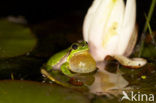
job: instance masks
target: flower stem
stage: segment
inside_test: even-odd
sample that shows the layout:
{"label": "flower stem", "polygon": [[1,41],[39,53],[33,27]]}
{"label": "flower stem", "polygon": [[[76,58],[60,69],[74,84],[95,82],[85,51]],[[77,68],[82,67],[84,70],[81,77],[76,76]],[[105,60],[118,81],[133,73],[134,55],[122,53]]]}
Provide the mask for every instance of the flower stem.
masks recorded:
{"label": "flower stem", "polygon": [[[148,17],[146,18],[146,22],[142,33],[142,32],[141,41],[140,41],[140,50],[139,51],[138,57],[141,57],[144,46],[144,41],[146,36],[147,28],[148,28],[150,33],[152,32],[150,27],[150,23],[149,23],[151,19],[155,6],[156,3],[156,0],[152,0],[152,2],[151,2],[150,10],[149,10]],[[146,16],[145,17],[146,17]]]}

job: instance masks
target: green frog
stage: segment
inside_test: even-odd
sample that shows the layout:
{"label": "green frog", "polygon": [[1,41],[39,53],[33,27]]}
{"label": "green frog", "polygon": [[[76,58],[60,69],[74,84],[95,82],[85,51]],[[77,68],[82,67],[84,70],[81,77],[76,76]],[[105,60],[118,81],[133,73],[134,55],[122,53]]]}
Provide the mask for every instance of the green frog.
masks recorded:
{"label": "green frog", "polygon": [[68,48],[64,50],[57,53],[51,57],[50,58],[46,64],[46,68],[43,70],[42,68],[41,73],[45,75],[47,74],[43,73],[47,71],[47,73],[51,71],[52,70],[61,70],[63,74],[64,74],[69,77],[73,77],[77,74],[83,74],[90,73],[96,70],[96,63],[94,59],[92,57],[89,52],[88,45],[88,43],[84,41],[80,41],[76,43],[74,43]]}

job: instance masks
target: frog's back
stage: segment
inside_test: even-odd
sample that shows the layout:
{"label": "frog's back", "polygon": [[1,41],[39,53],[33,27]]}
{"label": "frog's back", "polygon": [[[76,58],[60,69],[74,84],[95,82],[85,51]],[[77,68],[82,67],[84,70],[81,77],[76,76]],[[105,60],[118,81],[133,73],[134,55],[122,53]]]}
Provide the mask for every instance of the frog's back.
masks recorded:
{"label": "frog's back", "polygon": [[48,66],[54,66],[59,63],[64,56],[68,53],[69,49],[64,49],[66,50],[63,50],[55,54],[51,57],[50,58],[47,63]]}

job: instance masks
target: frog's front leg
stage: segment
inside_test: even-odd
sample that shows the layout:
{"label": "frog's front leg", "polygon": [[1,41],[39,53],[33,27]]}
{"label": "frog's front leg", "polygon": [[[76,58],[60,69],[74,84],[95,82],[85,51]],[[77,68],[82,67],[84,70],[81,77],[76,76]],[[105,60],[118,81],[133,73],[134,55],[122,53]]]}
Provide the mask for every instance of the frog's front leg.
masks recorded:
{"label": "frog's front leg", "polygon": [[70,63],[66,62],[61,65],[61,69],[62,73],[69,77],[73,77],[77,75],[72,73],[71,73],[69,69],[69,64]]}

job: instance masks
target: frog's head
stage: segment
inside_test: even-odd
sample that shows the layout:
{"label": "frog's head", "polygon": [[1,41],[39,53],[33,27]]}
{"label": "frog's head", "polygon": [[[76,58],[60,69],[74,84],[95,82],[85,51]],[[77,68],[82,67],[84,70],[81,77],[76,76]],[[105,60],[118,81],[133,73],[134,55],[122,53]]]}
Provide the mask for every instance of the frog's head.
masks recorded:
{"label": "frog's head", "polygon": [[70,52],[71,55],[79,52],[88,51],[88,43],[85,41],[78,41],[77,43],[73,43],[70,48],[71,51]]}
{"label": "frog's head", "polygon": [[88,51],[88,43],[84,41],[81,41],[77,43],[73,43],[70,48],[70,52],[68,57],[67,60],[68,61],[70,65],[69,64],[69,68],[72,72],[79,73],[88,73],[92,72],[96,70],[96,63],[94,59],[92,57]]}

